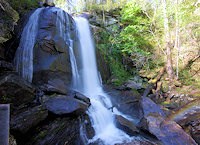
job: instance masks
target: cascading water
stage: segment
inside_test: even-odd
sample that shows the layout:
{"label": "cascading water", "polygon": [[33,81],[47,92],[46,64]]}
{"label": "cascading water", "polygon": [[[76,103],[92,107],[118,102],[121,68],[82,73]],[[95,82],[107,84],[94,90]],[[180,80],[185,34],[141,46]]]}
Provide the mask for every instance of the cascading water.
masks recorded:
{"label": "cascading water", "polygon": [[95,131],[95,135],[93,139],[88,142],[93,142],[98,140],[99,139],[105,144],[111,145],[117,143],[119,143],[132,140],[132,138],[130,137],[120,129],[116,128],[114,121],[114,114],[108,108],[112,106],[112,104],[108,96],[103,90],[101,86],[100,80],[98,76],[97,66],[96,65],[95,48],[93,43],[88,21],[85,19],[80,17],[76,17],[75,20],[79,35],[80,47],[80,51],[81,57],[82,67],[80,71],[80,80],[83,82],[76,85],[80,85],[82,86],[77,86],[77,88],[82,88],[78,90],[90,98],[91,104],[91,105],[88,111],[88,116],[89,114],[92,124],[92,125]]}
{"label": "cascading water", "polygon": [[77,66],[76,61],[76,60],[73,49],[73,40],[71,38],[71,31],[70,27],[71,27],[68,14],[64,11],[61,8],[58,12],[57,10],[57,17],[56,26],[58,33],[59,34],[61,38],[63,38],[66,43],[69,47],[70,62],[72,67],[71,66],[72,70],[72,88],[75,89],[76,89],[76,87],[79,81],[79,75]]}
{"label": "cascading water", "polygon": [[36,39],[38,30],[38,22],[41,11],[45,8],[38,8],[30,17],[27,24],[26,25],[23,30],[21,37],[19,46],[16,52],[14,62],[16,66],[16,71],[26,80],[30,82],[32,81],[33,73],[33,48],[35,44]]}

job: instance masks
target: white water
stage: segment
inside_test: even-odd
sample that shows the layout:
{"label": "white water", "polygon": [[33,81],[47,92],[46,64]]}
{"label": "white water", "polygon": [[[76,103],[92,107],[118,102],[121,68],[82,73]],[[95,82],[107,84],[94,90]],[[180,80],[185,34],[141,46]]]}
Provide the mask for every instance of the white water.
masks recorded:
{"label": "white water", "polygon": [[90,30],[88,21],[85,19],[80,17],[76,17],[75,20],[79,35],[79,39],[81,47],[80,50],[82,66],[82,68],[80,71],[80,80],[78,80],[83,82],[81,83],[77,84],[82,86],[77,86],[77,88],[82,88],[78,90],[83,93],[85,95],[90,98],[91,104],[91,105],[88,111],[88,116],[89,114],[92,124],[92,125],[95,131],[95,135],[93,139],[88,142],[93,142],[99,139],[105,144],[108,145],[112,145],[116,143],[118,143],[127,142],[132,140],[132,138],[130,137],[120,129],[116,128],[114,121],[114,114],[107,108],[112,107],[112,104],[107,94],[102,89],[100,80],[98,76],[98,73],[96,63],[95,48],[93,42],[92,36]]}
{"label": "white water", "polygon": [[22,32],[19,46],[16,52],[14,62],[16,66],[16,71],[26,80],[30,82],[32,81],[33,73],[33,48],[35,44],[36,39],[38,30],[38,22],[41,11],[45,8],[38,8],[30,17],[27,24],[26,25],[23,30],[23,32]]}
{"label": "white water", "polygon": [[69,47],[70,63],[71,63],[72,73],[72,88],[75,89],[77,89],[74,87],[76,87],[79,81],[79,75],[77,66],[76,61],[76,60],[73,49],[73,40],[72,40],[70,35],[71,35],[70,27],[71,27],[68,14],[64,11],[61,8],[58,12],[57,10],[57,15],[56,26],[58,33],[59,34],[61,38],[63,38],[66,43]]}

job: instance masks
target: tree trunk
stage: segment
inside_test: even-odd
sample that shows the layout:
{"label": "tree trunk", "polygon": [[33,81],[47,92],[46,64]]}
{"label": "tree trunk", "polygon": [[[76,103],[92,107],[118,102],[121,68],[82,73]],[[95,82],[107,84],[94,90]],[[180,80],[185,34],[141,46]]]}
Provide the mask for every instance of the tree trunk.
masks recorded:
{"label": "tree trunk", "polygon": [[167,51],[167,72],[169,79],[170,83],[172,82],[173,78],[173,72],[172,57],[172,53],[170,44],[169,33],[169,21],[167,15],[166,5],[166,1],[164,0],[162,0],[163,8],[163,15],[164,21],[165,37],[165,43]]}
{"label": "tree trunk", "polygon": [[176,36],[175,47],[177,50],[177,66],[176,77],[177,81],[179,77],[179,55],[180,51],[179,42],[179,27],[178,12],[178,0],[176,0]]}

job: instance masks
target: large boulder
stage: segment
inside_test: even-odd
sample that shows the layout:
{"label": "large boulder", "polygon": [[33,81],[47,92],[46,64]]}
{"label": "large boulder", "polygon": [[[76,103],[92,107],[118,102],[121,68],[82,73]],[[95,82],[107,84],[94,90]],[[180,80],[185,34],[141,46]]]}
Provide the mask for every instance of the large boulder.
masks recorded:
{"label": "large boulder", "polygon": [[192,137],[187,134],[177,123],[166,118],[162,116],[157,113],[154,113],[147,115],[144,120],[144,122],[145,122],[143,126],[145,130],[149,131],[150,133],[154,135],[165,145],[170,145],[168,144],[177,145],[183,144],[186,145],[197,145],[197,144]]}
{"label": "large boulder", "polygon": [[[75,23],[72,18],[72,17],[62,10],[58,8],[54,7],[46,7],[41,14],[39,21],[38,37],[37,40],[36,44],[34,48],[34,59],[33,57],[34,65],[34,71],[33,82],[40,85],[43,84],[49,84],[49,81],[54,83],[55,84],[57,84],[53,87],[60,88],[60,86],[56,86],[56,85],[60,84],[64,84],[61,86],[65,88],[70,85],[71,77],[71,66],[70,62],[69,49],[71,42],[75,43],[75,35],[76,37],[75,28]],[[63,31],[60,31],[60,27],[62,27]]]}
{"label": "large boulder", "polygon": [[10,73],[0,76],[0,100],[1,104],[4,103],[9,103],[15,105],[13,106],[17,106],[25,103],[32,102],[36,97],[36,87],[30,83],[26,81],[15,73]]}
{"label": "large boulder", "polygon": [[47,118],[48,114],[48,112],[45,106],[41,105],[37,106],[35,106],[35,107],[31,109],[21,113],[13,117],[12,118],[10,124],[10,128],[12,131],[19,132],[24,134],[25,133],[30,129],[34,127],[39,124],[39,123]]}
{"label": "large boulder", "polygon": [[151,98],[145,97],[141,97],[141,105],[140,103],[142,110],[142,111],[144,115],[145,118],[148,114],[153,113],[157,113],[161,115],[162,116],[166,117],[165,113],[161,110],[160,106],[159,106],[150,99]]}
{"label": "large boulder", "polygon": [[50,96],[50,98],[46,99],[45,102],[47,109],[55,114],[61,115],[66,114],[71,114],[80,115],[85,113],[88,107],[88,106],[89,105],[84,102],[74,98],[67,96],[61,95],[57,95],[55,96]]}

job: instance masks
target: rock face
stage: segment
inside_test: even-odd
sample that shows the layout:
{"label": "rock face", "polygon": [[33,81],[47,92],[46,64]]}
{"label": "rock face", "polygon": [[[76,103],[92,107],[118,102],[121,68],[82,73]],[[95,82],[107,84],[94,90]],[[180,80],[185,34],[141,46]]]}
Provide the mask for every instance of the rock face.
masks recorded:
{"label": "rock face", "polygon": [[2,43],[6,41],[12,37],[11,34],[14,29],[14,26],[17,21],[18,21],[19,17],[18,13],[12,8],[6,0],[1,0],[0,7],[0,43]]}
{"label": "rock face", "polygon": [[5,52],[6,50],[2,44],[2,43],[7,41],[8,40],[12,37],[12,33],[14,29],[14,27],[19,18],[19,14],[12,8],[6,0],[1,0],[0,5],[0,59],[5,59]]}
{"label": "rock face", "polygon": [[[106,82],[110,77],[111,76],[110,67],[108,63],[108,59],[107,57],[101,49],[97,47],[96,51],[97,65],[98,69],[100,72],[103,82]],[[98,35],[104,31],[104,29],[103,28],[95,26],[90,27],[92,28],[93,35],[95,40],[95,44],[97,45],[101,45],[103,43],[101,39],[103,38],[98,37],[101,35]]]}
{"label": "rock face", "polygon": [[163,117],[156,113],[154,113],[146,116],[145,121],[146,125],[145,126],[148,131],[152,134],[156,136],[163,144],[167,145],[171,144],[176,145],[182,144],[187,145],[197,145],[197,144],[192,138],[192,137],[187,134],[176,122],[169,120],[168,119]]}
{"label": "rock face", "polygon": [[[39,21],[39,25],[38,36],[36,44],[34,48],[34,71],[33,82],[37,84],[49,84],[49,81],[56,85],[54,87],[58,88],[62,88],[66,90],[67,86],[69,86],[71,79],[71,69],[69,52],[70,40],[72,41],[75,40],[75,24],[72,18],[67,13],[62,10],[58,8],[52,7],[46,7],[41,14]],[[63,28],[62,32],[59,27]],[[57,85],[62,84],[62,87],[61,87]],[[60,33],[63,32],[67,34]]]}
{"label": "rock face", "polygon": [[35,99],[36,95],[36,88],[30,83],[26,81],[16,74],[14,73],[11,73],[0,76],[0,102],[3,103],[11,103],[15,106],[20,105],[24,103],[32,102]]}
{"label": "rock face", "polygon": [[[53,144],[63,145],[67,144],[72,145],[77,145],[86,144],[88,143],[83,143],[82,138],[80,135],[82,130],[79,128],[81,128],[81,124],[90,124],[89,120],[87,116],[81,116],[78,118],[69,118],[71,117],[59,118],[55,119],[54,121],[47,124],[38,129],[37,128],[37,133],[33,136],[31,136],[31,140],[26,144],[39,145],[55,145]],[[91,128],[87,128],[87,129],[90,133],[94,132]]]}
{"label": "rock face", "polygon": [[37,106],[31,109],[17,115],[11,119],[10,127],[12,131],[19,131],[21,133],[25,133],[30,129],[33,127],[34,127],[39,123],[44,120],[45,120],[48,115],[48,112],[45,106],[40,105],[38,106]]}
{"label": "rock face", "polygon": [[166,117],[165,113],[162,111],[160,107],[149,98],[147,97],[142,97],[141,100],[141,107],[145,118],[149,113],[151,113],[155,112],[161,115],[162,116]]}
{"label": "rock face", "polygon": [[84,114],[87,109],[88,105],[87,104],[76,99],[72,98],[68,96],[60,95],[58,95],[52,98],[47,99],[47,101],[45,103],[47,107],[47,109],[55,114],[61,115],[64,114],[74,114],[79,115]]}

